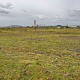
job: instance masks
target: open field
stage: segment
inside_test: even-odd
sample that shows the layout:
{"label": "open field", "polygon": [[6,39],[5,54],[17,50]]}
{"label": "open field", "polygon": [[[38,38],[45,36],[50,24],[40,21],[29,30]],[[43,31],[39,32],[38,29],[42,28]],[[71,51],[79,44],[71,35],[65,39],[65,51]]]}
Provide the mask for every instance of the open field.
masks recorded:
{"label": "open field", "polygon": [[9,28],[4,28],[0,29],[0,80],[80,80],[80,29],[62,29],[44,28]]}

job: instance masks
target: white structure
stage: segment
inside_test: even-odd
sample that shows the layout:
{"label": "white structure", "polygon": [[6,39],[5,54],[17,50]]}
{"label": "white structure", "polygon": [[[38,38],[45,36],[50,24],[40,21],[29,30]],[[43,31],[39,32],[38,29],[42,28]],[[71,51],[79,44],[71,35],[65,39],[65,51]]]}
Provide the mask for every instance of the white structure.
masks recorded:
{"label": "white structure", "polygon": [[75,25],[72,25],[70,26],[67,27],[75,28],[78,26]]}
{"label": "white structure", "polygon": [[34,26],[36,26],[36,20],[34,20]]}

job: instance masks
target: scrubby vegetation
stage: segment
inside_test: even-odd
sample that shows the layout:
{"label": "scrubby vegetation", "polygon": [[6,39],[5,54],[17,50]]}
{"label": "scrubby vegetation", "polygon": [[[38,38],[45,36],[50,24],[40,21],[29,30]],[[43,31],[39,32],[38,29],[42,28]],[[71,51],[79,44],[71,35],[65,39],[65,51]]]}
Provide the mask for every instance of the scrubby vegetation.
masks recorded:
{"label": "scrubby vegetation", "polygon": [[44,28],[3,28],[1,29],[0,30],[0,80],[80,80],[80,29],[62,29]]}

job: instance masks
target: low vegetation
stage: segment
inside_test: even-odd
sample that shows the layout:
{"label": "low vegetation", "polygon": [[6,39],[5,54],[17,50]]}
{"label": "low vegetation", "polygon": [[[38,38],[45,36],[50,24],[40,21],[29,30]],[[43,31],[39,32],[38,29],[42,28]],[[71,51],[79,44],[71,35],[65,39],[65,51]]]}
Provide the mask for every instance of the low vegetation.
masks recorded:
{"label": "low vegetation", "polygon": [[80,80],[80,29],[62,29],[44,28],[1,28],[0,31],[0,80]]}

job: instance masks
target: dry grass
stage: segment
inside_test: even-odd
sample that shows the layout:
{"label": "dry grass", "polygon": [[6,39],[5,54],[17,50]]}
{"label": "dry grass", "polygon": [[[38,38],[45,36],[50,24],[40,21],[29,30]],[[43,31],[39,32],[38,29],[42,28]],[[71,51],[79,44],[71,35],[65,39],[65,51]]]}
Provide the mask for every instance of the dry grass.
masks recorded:
{"label": "dry grass", "polygon": [[80,80],[80,29],[62,29],[44,28],[9,28],[4,28],[0,29],[0,80]]}

